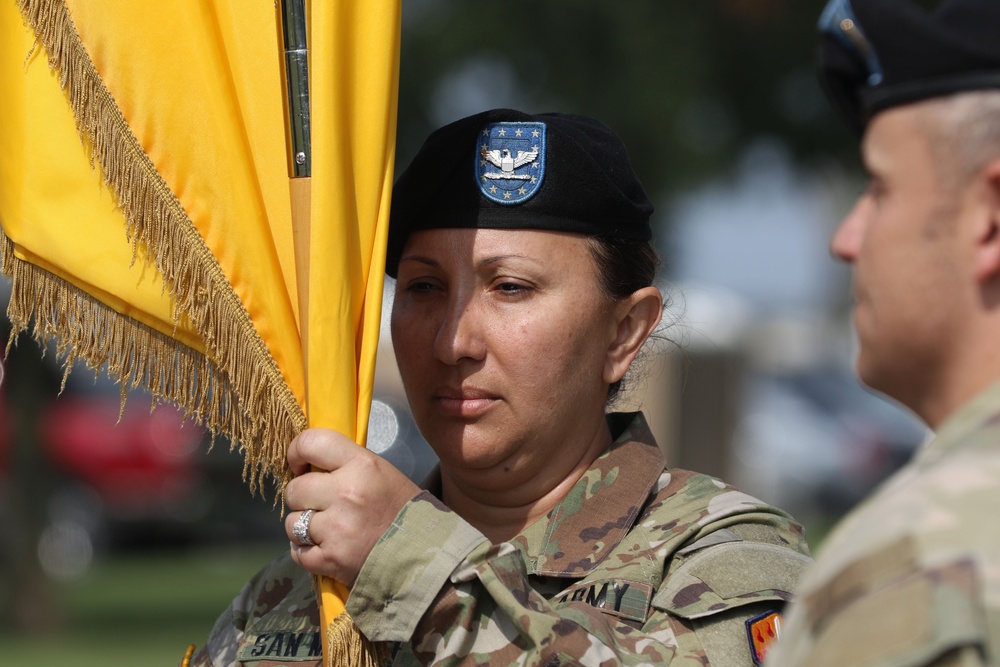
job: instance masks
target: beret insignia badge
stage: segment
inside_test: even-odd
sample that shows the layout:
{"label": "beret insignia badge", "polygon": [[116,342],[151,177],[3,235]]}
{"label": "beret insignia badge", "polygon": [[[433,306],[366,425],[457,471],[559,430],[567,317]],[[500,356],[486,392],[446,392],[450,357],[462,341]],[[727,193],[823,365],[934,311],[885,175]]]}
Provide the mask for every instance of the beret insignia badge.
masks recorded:
{"label": "beret insignia badge", "polygon": [[532,197],[539,189],[544,178],[546,155],[545,124],[538,122],[499,122],[485,126],[478,137],[476,152],[476,178],[483,196],[498,203],[511,205],[523,203]]}

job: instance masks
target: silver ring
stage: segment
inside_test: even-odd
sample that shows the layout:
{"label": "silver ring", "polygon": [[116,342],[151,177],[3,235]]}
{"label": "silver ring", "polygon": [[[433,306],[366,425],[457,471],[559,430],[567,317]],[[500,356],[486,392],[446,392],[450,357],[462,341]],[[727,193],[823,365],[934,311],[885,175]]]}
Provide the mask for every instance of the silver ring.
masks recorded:
{"label": "silver ring", "polygon": [[309,527],[313,512],[313,509],[305,509],[292,526],[292,534],[300,544],[314,547],[315,543],[309,535]]}

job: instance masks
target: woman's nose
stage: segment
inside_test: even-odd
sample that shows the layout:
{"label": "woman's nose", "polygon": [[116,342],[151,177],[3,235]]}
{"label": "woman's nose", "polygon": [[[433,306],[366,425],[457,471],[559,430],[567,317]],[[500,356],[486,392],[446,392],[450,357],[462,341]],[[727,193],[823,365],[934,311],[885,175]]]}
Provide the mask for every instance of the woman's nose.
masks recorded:
{"label": "woman's nose", "polygon": [[450,304],[437,332],[434,343],[434,353],[442,362],[454,365],[466,360],[479,361],[485,357],[486,347],[479,309],[473,298],[454,299]]}

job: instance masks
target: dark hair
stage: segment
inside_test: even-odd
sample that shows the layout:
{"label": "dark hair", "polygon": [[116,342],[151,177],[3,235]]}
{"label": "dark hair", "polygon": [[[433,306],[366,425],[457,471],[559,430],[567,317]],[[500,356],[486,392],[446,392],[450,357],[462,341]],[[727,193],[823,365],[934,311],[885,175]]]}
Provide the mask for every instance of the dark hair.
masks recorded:
{"label": "dark hair", "polygon": [[[598,270],[602,290],[609,299],[616,301],[627,297],[636,291],[653,284],[660,259],[656,250],[648,240],[622,238],[606,236],[592,236],[590,240],[590,248]],[[612,403],[622,391],[623,378],[611,384],[608,390],[607,403]]]}

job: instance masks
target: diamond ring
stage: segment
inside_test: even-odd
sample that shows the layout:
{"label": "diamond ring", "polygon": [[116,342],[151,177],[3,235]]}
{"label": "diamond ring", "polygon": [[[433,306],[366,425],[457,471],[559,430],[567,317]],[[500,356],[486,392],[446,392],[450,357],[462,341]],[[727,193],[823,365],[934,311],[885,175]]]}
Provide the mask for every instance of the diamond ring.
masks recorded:
{"label": "diamond ring", "polygon": [[301,545],[314,547],[315,543],[309,535],[309,526],[313,513],[313,509],[305,509],[292,526],[292,534]]}

